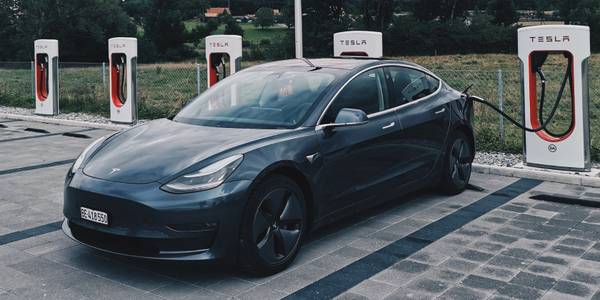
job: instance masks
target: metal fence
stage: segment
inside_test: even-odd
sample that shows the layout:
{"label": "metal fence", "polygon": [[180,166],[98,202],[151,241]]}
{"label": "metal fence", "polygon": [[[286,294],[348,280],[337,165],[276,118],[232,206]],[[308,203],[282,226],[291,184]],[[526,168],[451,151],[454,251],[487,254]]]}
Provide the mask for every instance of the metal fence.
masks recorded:
{"label": "metal fence", "polygon": [[[167,116],[177,111],[188,100],[206,89],[206,68],[204,64],[184,63],[138,64],[137,70],[138,98],[139,117],[151,119]],[[105,116],[109,116],[108,95],[108,63],[72,63],[60,62],[59,69],[60,111],[65,113],[72,112],[85,112],[99,114]],[[34,66],[32,62],[0,63],[0,106],[9,106],[34,108]]]}
{"label": "metal fence", "polygon": [[[167,116],[179,110],[185,102],[206,89],[206,68],[204,64],[186,63],[138,64],[138,105],[140,118],[158,118]],[[86,112],[99,114],[109,116],[108,95],[108,65],[100,63],[60,63],[60,100],[61,112]],[[515,119],[522,121],[520,75],[519,69],[487,70],[476,69],[466,70],[437,69],[433,71],[454,88],[461,90],[472,84],[471,94],[480,96],[496,104]],[[476,137],[479,149],[520,152],[522,147],[522,131],[506,121],[491,109],[479,104],[475,104]],[[0,63],[0,106],[33,107],[33,63],[27,62]],[[591,66],[589,74],[591,142],[594,159],[600,160],[600,67]],[[558,72],[547,72],[547,104],[544,110],[547,116],[555,99],[563,73]],[[570,123],[570,108],[568,93],[564,98],[554,121],[550,127],[559,131]]]}

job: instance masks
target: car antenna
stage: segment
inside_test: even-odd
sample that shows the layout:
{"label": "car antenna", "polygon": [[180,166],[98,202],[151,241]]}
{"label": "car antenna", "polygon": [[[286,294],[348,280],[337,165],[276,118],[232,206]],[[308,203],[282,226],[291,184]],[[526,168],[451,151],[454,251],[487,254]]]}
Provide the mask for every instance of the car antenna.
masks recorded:
{"label": "car antenna", "polygon": [[309,65],[309,66],[314,68],[314,69],[310,71],[313,71],[318,70],[322,68],[323,67],[318,67],[313,64],[309,59],[305,58],[301,58],[305,63]]}

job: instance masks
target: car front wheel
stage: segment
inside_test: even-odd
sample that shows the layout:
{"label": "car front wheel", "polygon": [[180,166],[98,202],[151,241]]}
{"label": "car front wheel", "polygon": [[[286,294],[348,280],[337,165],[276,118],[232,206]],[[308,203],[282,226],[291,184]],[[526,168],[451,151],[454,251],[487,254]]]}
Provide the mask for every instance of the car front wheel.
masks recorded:
{"label": "car front wheel", "polygon": [[304,198],[302,191],[295,182],[285,176],[275,175],[260,182],[252,194],[245,213],[241,233],[242,247],[240,257],[244,266],[257,275],[270,275],[285,269],[293,261],[299,250],[307,227],[307,222]]}

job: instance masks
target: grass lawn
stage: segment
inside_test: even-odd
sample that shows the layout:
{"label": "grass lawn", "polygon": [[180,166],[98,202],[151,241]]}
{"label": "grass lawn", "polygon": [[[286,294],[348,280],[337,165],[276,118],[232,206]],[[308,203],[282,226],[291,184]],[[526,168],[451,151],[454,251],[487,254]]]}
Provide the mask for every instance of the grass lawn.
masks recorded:
{"label": "grass lawn", "polygon": [[[285,34],[288,28],[275,26],[262,29],[260,27],[256,27],[251,23],[239,23],[244,31],[244,40],[248,41],[252,43],[258,43],[264,39],[269,39],[271,40],[279,38]],[[188,20],[183,22],[188,30],[192,29],[201,22],[198,20]],[[212,34],[223,34],[225,30],[225,25],[223,24],[218,27],[218,29]]]}

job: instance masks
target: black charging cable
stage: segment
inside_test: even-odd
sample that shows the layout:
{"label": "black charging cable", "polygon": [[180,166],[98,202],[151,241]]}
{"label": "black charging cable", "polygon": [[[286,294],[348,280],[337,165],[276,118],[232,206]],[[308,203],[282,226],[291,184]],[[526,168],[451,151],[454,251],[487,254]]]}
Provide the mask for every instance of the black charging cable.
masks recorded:
{"label": "black charging cable", "polygon": [[[567,78],[572,86],[571,65],[571,61],[569,60],[566,73],[560,87],[559,93],[548,118],[542,122],[541,126],[537,128],[529,128],[518,122],[494,105],[482,98],[477,96],[468,95],[468,90],[472,85],[470,86],[462,93],[466,95],[467,102],[477,102],[485,105],[491,108],[517,127],[528,132],[538,132],[543,130],[550,134],[551,136],[558,137],[565,135],[572,128],[573,120],[571,120],[571,125],[564,133],[560,134],[550,133],[547,127],[552,121],[558,108],[563,95],[567,80]],[[536,72],[541,78],[541,88],[540,110],[538,115],[540,120],[543,120],[543,112],[542,112],[545,100],[545,96],[546,80],[544,74],[539,67]],[[464,107],[468,109],[468,106]]]}

